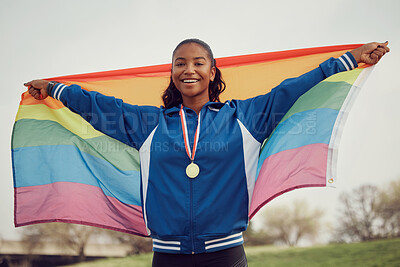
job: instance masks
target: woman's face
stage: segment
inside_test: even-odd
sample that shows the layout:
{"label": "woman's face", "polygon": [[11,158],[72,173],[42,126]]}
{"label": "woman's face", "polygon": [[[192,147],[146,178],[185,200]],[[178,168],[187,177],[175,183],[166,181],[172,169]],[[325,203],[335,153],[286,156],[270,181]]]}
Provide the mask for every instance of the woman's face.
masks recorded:
{"label": "woman's face", "polygon": [[183,97],[183,101],[195,98],[199,100],[205,101],[205,103],[209,101],[209,94],[208,92],[209,82],[214,80],[216,70],[212,64],[206,50],[202,46],[195,43],[187,43],[178,48],[173,56],[172,69],[171,74],[173,82]]}

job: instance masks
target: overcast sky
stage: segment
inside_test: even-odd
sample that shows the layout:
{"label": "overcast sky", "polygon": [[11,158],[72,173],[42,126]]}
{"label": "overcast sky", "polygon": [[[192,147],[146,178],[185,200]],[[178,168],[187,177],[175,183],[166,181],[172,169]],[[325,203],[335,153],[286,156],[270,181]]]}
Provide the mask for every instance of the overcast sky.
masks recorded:
{"label": "overcast sky", "polygon": [[[297,199],[305,199],[316,207],[326,210],[330,222],[334,225],[334,215],[339,205],[337,200],[340,193],[363,184],[376,184],[384,187],[389,181],[400,178],[400,109],[398,103],[400,99],[400,85],[396,63],[400,60],[400,0],[381,1],[371,0],[338,0],[324,1],[320,0],[242,1],[231,0],[227,1],[210,0],[192,1],[187,0],[131,1],[80,0],[58,1],[0,0],[0,79],[3,87],[1,100],[0,162],[1,166],[0,191],[0,237],[5,239],[18,238],[17,232],[13,225],[13,188],[10,149],[11,133],[21,95],[24,91],[23,83],[32,79],[168,63],[171,58],[171,52],[182,39],[193,37],[201,38],[210,44],[216,57],[230,56],[310,47],[389,40],[392,51],[378,64],[356,101],[347,122],[340,147],[338,172],[339,188],[303,189],[288,193],[272,201],[271,205],[289,204]],[[261,221],[262,211],[254,218]]]}

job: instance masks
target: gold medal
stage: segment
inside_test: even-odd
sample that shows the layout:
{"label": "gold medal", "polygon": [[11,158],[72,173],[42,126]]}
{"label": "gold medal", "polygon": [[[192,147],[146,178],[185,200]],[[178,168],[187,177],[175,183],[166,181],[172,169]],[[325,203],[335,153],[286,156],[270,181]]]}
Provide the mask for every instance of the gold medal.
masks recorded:
{"label": "gold medal", "polygon": [[194,160],[200,133],[200,119],[201,117],[199,112],[197,130],[196,128],[195,136],[193,144],[193,148],[191,152],[190,147],[189,140],[186,122],[185,112],[182,104],[180,110],[179,114],[181,118],[182,129],[183,133],[185,148],[187,154],[191,162],[186,168],[186,175],[190,178],[195,178],[199,175],[200,169],[198,165],[193,162]]}
{"label": "gold medal", "polygon": [[200,170],[198,165],[192,162],[192,163],[189,164],[186,168],[186,173],[189,178],[196,178],[198,175]]}

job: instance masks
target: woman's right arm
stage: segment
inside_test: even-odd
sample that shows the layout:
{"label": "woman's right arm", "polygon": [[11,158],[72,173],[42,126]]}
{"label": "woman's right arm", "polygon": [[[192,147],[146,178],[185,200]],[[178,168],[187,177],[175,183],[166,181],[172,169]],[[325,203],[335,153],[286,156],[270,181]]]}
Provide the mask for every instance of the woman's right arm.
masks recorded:
{"label": "woman's right arm", "polygon": [[127,104],[120,99],[113,97],[103,95],[97,92],[83,90],[79,85],[72,85],[68,86],[60,83],[53,84],[45,80],[34,80],[23,85],[29,87],[28,91],[35,99],[42,100],[50,96],[60,101],[68,108],[79,115],[86,120],[96,129],[124,143],[139,149],[148,136],[158,123],[159,115],[159,108],[150,106],[139,106]]}

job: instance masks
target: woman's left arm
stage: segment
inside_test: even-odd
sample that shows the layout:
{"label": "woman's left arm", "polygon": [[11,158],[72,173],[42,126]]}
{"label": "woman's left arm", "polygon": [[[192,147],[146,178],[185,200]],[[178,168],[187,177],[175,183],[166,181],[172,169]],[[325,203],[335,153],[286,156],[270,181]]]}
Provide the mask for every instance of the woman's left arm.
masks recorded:
{"label": "woman's left arm", "polygon": [[360,46],[360,47],[348,52],[337,59],[331,58],[319,65],[319,67],[304,74],[298,77],[286,79],[276,87],[272,89],[270,93],[241,101],[237,101],[238,111],[241,114],[242,122],[251,132],[256,139],[261,142],[270,134],[285,114],[299,97],[321,81],[330,76],[339,72],[350,70],[357,67],[358,63],[376,64],[381,59],[383,55],[389,52],[388,42],[382,43],[373,42]]}

